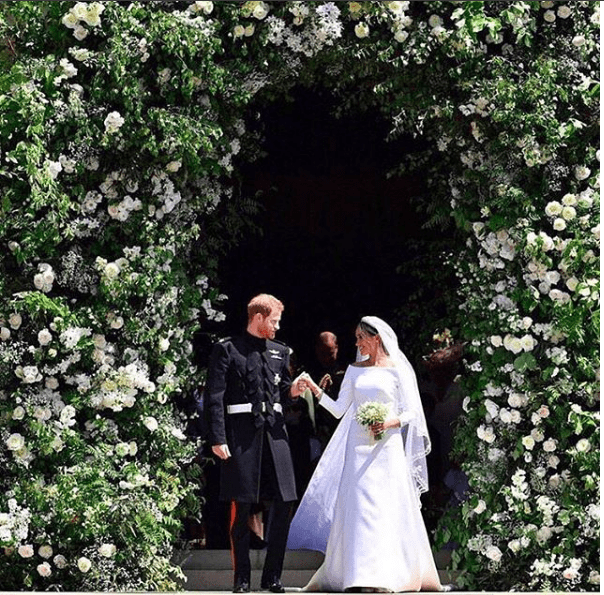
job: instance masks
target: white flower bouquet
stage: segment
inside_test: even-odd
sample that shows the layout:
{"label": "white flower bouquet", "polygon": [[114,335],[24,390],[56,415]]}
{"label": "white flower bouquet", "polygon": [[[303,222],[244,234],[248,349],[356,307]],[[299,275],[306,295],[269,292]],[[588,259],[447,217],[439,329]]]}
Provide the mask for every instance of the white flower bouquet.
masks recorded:
{"label": "white flower bouquet", "polygon": [[[389,413],[389,409],[387,405],[383,403],[369,401],[359,405],[355,418],[359,424],[369,427],[370,426],[377,423],[383,423],[386,419]],[[383,437],[383,432],[374,435],[375,440],[381,440]]]}

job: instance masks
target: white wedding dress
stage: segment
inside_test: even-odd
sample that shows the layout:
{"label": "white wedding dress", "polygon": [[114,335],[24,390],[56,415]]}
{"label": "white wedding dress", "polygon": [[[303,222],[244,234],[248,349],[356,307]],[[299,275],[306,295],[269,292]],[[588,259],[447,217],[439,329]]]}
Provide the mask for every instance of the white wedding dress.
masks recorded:
{"label": "white wedding dress", "polygon": [[354,417],[359,404],[369,401],[385,403],[404,426],[410,414],[400,396],[405,394],[405,382],[395,368],[356,365],[348,367],[337,401],[323,394],[319,403],[338,418],[344,416],[322,458],[290,528],[289,549],[315,549],[326,552],[324,562],[303,590],[339,592],[352,587],[375,588],[386,591],[442,591],[420,509],[419,496],[411,474],[399,428],[388,430],[381,440],[376,441],[367,429],[359,424]]}

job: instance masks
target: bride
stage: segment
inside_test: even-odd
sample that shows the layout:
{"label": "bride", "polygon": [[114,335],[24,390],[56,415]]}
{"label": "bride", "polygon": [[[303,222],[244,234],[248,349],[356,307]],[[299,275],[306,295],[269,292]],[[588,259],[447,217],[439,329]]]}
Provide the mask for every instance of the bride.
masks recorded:
{"label": "bride", "polygon": [[[361,320],[356,330],[356,344],[360,361],[348,367],[337,400],[330,399],[306,373],[304,380],[321,405],[341,420],[319,463],[292,522],[287,549],[311,549],[325,552],[324,562],[303,590],[341,592],[346,591],[385,592],[450,590],[449,586],[441,585],[420,509],[420,493],[428,489],[426,456],[431,448],[414,372],[405,355],[400,351],[395,333],[389,325],[379,318],[367,316]],[[379,402],[388,406],[389,414],[384,422],[367,427],[359,424],[355,417],[358,407],[365,402]],[[383,433],[383,439],[376,440],[375,436]]]}

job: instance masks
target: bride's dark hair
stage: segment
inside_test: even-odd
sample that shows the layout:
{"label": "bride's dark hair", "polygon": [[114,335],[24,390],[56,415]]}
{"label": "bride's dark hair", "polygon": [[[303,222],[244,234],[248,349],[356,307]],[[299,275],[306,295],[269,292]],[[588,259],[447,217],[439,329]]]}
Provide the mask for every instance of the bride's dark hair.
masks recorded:
{"label": "bride's dark hair", "polygon": [[379,337],[381,346],[386,355],[388,356],[390,355],[383,342],[381,336],[379,336],[379,331],[374,327],[366,322],[362,320],[358,323],[358,327],[362,332],[371,337],[377,336]]}

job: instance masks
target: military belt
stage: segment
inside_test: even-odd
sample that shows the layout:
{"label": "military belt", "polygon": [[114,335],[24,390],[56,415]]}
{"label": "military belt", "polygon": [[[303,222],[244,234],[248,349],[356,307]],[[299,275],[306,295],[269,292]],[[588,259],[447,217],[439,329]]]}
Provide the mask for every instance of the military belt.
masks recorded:
{"label": "military belt", "polygon": [[[252,413],[252,403],[245,403],[243,404],[227,405],[227,414]],[[275,412],[282,413],[282,405],[279,403],[275,403],[271,406]],[[262,413],[266,412],[266,403],[263,402],[261,409]]]}

